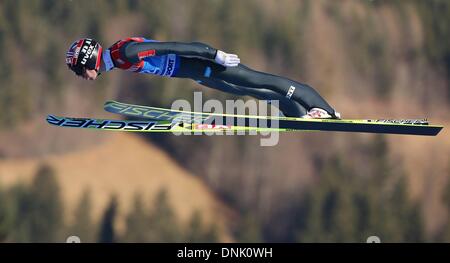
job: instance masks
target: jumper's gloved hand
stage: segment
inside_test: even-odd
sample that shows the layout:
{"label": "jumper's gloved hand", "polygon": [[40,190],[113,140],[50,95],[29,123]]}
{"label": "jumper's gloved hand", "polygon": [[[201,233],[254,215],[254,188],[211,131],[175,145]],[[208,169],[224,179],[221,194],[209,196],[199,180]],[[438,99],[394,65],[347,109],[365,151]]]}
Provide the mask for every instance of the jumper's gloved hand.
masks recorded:
{"label": "jumper's gloved hand", "polygon": [[226,67],[237,67],[240,62],[240,61],[239,57],[235,54],[229,54],[222,51],[221,50],[217,50],[217,53],[215,58],[215,62]]}

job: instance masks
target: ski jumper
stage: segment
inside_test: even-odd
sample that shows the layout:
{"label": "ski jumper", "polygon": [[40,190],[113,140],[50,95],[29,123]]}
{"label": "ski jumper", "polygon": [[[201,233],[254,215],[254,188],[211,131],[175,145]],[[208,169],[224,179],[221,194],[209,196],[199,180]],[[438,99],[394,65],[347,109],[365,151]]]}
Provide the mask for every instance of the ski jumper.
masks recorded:
{"label": "ski jumper", "polygon": [[103,51],[103,59],[107,71],[117,68],[135,72],[169,77],[186,78],[192,79],[205,86],[237,95],[243,96],[247,95],[263,100],[278,100],[280,109],[286,116],[295,117],[301,117],[309,110],[315,107],[323,109],[335,117],[335,111],[311,86],[279,76],[253,70],[240,63],[237,67],[225,67],[214,62],[217,50],[205,44],[197,42],[190,43],[174,42],[160,42],[139,37],[135,37],[118,41],[108,49]]}

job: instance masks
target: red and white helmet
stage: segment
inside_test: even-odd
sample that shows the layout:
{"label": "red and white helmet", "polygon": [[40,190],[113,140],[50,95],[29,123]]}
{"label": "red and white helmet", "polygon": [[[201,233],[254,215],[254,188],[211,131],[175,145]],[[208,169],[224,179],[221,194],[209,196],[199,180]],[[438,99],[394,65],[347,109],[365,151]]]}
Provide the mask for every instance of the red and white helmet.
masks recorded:
{"label": "red and white helmet", "polygon": [[85,69],[95,70],[98,72],[100,68],[101,62],[102,48],[100,44],[94,40],[89,38],[85,38],[76,41],[72,44],[66,54],[66,63],[70,69],[78,75],[82,75]]}

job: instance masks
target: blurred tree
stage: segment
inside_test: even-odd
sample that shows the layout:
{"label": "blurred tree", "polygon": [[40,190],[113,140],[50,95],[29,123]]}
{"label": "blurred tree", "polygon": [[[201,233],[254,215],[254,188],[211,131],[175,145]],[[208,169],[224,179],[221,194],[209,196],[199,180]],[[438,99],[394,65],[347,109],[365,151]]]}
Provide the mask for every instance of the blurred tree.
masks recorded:
{"label": "blurred tree", "polygon": [[4,16],[6,21],[8,21],[8,26],[9,32],[17,32],[14,36],[15,39],[19,41],[23,41],[23,37],[22,36],[23,32],[21,29],[21,27],[23,23],[23,15],[25,15],[24,9],[25,11],[26,7],[24,5],[24,1],[20,1],[6,0],[8,1],[4,1],[2,8],[3,13],[2,16]]}
{"label": "blurred tree", "polygon": [[146,35],[151,38],[156,38],[158,35],[164,37],[164,34],[167,34],[169,32],[168,27],[170,24],[170,16],[166,16],[169,4],[168,1],[148,0],[143,0],[141,6],[142,6],[141,10],[144,18],[144,24],[143,31],[144,35]]}
{"label": "blurred tree", "polygon": [[99,227],[100,231],[98,237],[98,242],[103,243],[113,243],[117,241],[116,233],[115,230],[115,226],[114,226],[116,218],[118,203],[117,197],[114,195],[110,198],[110,202],[106,209],[102,218],[100,222],[100,226]]}
{"label": "blurred tree", "polygon": [[10,195],[13,204],[12,206],[14,209],[14,218],[13,229],[11,233],[11,242],[31,242],[30,231],[29,217],[31,206],[31,201],[29,190],[30,189],[21,183],[20,184],[14,185],[9,191],[8,195]]}
{"label": "blurred tree", "polygon": [[[352,170],[348,168],[341,158],[335,155],[327,162],[323,170],[319,186],[307,192],[304,199],[303,212],[306,218],[306,224],[300,224],[295,228],[300,242],[362,242],[369,236],[376,235],[386,242],[421,242],[425,240],[423,223],[420,206],[409,199],[407,181],[400,168],[392,169],[392,165],[387,158],[388,150],[381,137],[376,137],[372,145],[374,154],[381,154],[376,158],[372,158],[374,173],[369,181],[354,174]],[[393,182],[393,178],[399,180]],[[393,184],[392,188],[387,184]],[[385,181],[381,184],[379,180]]]}
{"label": "blurred tree", "polygon": [[305,228],[298,230],[298,241],[305,242],[357,242],[355,207],[353,203],[355,188],[354,177],[348,167],[346,167],[341,158],[337,154],[332,156],[325,165],[321,174],[319,186],[310,192],[304,200],[308,204],[305,204],[305,215],[307,216]]}
{"label": "blurred tree", "polygon": [[[214,42],[218,42],[222,43],[221,39],[218,39],[222,31],[222,23],[210,23],[210,21],[218,20],[218,14],[223,1],[196,0],[192,0],[189,6],[190,9],[189,22],[191,26],[188,27],[189,33],[188,35],[193,39],[201,39],[206,42],[214,44]],[[208,12],[203,11],[208,9]]]}
{"label": "blurred tree", "polygon": [[193,243],[204,242],[203,239],[202,230],[203,232],[202,225],[202,220],[201,215],[199,211],[195,211],[191,217],[190,221],[187,227],[186,234],[186,240],[185,242]]}
{"label": "blurred tree", "polygon": [[139,11],[139,7],[140,7],[141,0],[130,0],[126,2],[128,3],[128,9],[133,12]]}
{"label": "blurred tree", "polygon": [[131,1],[115,0],[111,0],[107,1],[109,5],[109,9],[114,13],[120,13],[125,11],[128,10],[128,5],[129,5]]}
{"label": "blurred tree", "polygon": [[263,239],[261,231],[260,223],[258,222],[258,218],[254,215],[245,211],[238,222],[237,229],[233,232],[235,232],[234,237],[235,235],[236,242],[245,243],[256,243],[263,242]]}
{"label": "blurred tree", "polygon": [[153,208],[150,215],[150,219],[148,224],[150,229],[149,242],[181,242],[183,238],[179,223],[177,220],[169,201],[168,193],[166,189],[162,188],[158,193],[155,198],[153,204]]}
{"label": "blurred tree", "polygon": [[27,217],[28,225],[29,223],[30,239],[31,242],[59,242],[63,241],[60,230],[62,229],[64,221],[63,216],[63,204],[58,183],[56,179],[55,171],[48,164],[42,164],[39,169],[31,185],[29,199],[30,205]]}
{"label": "blurred tree", "polygon": [[[64,23],[65,19],[67,19],[68,15],[70,15],[71,9],[70,7],[74,5],[72,4],[73,5],[63,2],[65,1],[45,0],[42,0],[38,1],[34,1],[35,6],[33,6],[33,9],[37,11],[36,13],[40,14],[41,13],[45,13],[46,15],[46,20],[48,20],[50,24],[59,23]],[[35,7],[39,4],[39,8]]]}
{"label": "blurred tree", "polygon": [[355,213],[357,216],[354,223],[355,227],[355,233],[357,241],[364,241],[364,239],[370,236],[377,235],[378,232],[375,227],[377,210],[376,207],[376,198],[371,190],[372,189],[366,189],[369,187],[361,187],[360,191],[356,191],[353,198]]}
{"label": "blurred tree", "polygon": [[3,59],[0,63],[0,84],[2,84],[0,88],[0,109],[2,113],[0,116],[0,120],[3,124],[0,129],[5,129],[9,125],[14,125],[19,120],[17,114],[18,116],[16,101],[15,102],[17,91],[13,87],[7,85],[13,83],[13,77],[14,69],[9,66],[13,60],[10,53],[5,51],[12,47],[11,41],[9,41],[5,38],[0,40],[0,45],[3,49],[0,49],[0,57]]}
{"label": "blurred tree", "polygon": [[162,189],[155,198],[154,203],[154,207],[148,212],[140,194],[135,194],[133,207],[126,219],[126,231],[123,237],[124,242],[200,242],[217,242],[218,236],[216,227],[213,225],[206,227],[205,226],[200,213],[198,211],[194,212],[188,224],[185,228],[185,234],[183,235],[181,227],[169,203],[166,190]]}
{"label": "blurred tree", "polygon": [[90,189],[86,189],[83,193],[75,210],[74,217],[73,225],[70,227],[68,235],[74,235],[79,237],[83,243],[90,242],[95,242],[95,236],[96,227],[94,224],[91,213],[92,208],[91,193]]}
{"label": "blurred tree", "polygon": [[407,202],[408,209],[406,215],[407,215],[406,220],[409,220],[409,223],[405,225],[404,242],[416,243],[426,242],[427,238],[425,232],[425,225],[422,213],[422,209],[421,205],[415,203]]}
{"label": "blurred tree", "polygon": [[134,198],[134,202],[133,207],[129,214],[127,215],[126,222],[126,231],[122,241],[126,242],[149,242],[149,228],[150,218],[142,199],[142,197],[140,194],[136,194]]}
{"label": "blurred tree", "polygon": [[344,36],[352,41],[348,46],[351,50],[348,54],[348,58],[352,60],[352,65],[358,73],[365,77],[363,78],[371,81],[367,85],[372,84],[373,95],[383,99],[389,98],[393,82],[393,73],[392,62],[388,48],[383,24],[378,21],[379,17],[369,11],[366,15],[357,15],[349,16],[344,19],[337,20],[340,24],[339,28]]}
{"label": "blurred tree", "polygon": [[14,214],[14,210],[12,206],[12,203],[9,197],[7,192],[0,186],[0,242],[2,242],[7,241],[12,231],[14,231],[13,226]]}
{"label": "blurred tree", "polygon": [[205,226],[205,223],[199,210],[194,211],[188,224],[186,230],[185,238],[184,242],[195,243],[203,243],[218,242],[218,238],[217,227],[214,225],[209,226]]}
{"label": "blurred tree", "polygon": [[63,84],[63,80],[61,76],[61,67],[56,67],[60,62],[60,54],[63,54],[64,52],[63,46],[58,42],[52,39],[51,38],[48,42],[47,48],[45,54],[45,59],[47,63],[43,64],[43,67],[49,83],[48,88],[52,95],[56,98],[61,98],[64,86]]}
{"label": "blurred tree", "polygon": [[219,229],[217,225],[213,223],[208,227],[207,225],[203,233],[203,242],[209,243],[220,242],[220,238]]}
{"label": "blurred tree", "polygon": [[[450,31],[449,27],[450,23],[450,2],[446,0],[432,0],[426,1],[416,0],[414,1],[422,18],[425,35],[424,51],[428,54],[429,59],[439,67],[444,66],[447,79],[450,77]],[[450,81],[447,85],[448,90],[447,91],[448,98],[450,101]]]}
{"label": "blurred tree", "polygon": [[388,145],[385,135],[375,135],[372,139],[367,146],[367,152],[369,156],[371,171],[371,176],[375,179],[371,181],[376,184],[376,185],[380,190],[384,186],[387,180],[391,178],[394,171],[394,167],[390,160]]}
{"label": "blurred tree", "polygon": [[423,233],[422,235],[423,228],[421,221],[420,211],[418,209],[419,206],[414,206],[410,200],[407,191],[406,179],[403,175],[395,185],[391,193],[384,195],[388,198],[383,199],[381,204],[383,207],[383,218],[379,220],[384,220],[382,232],[383,240],[390,242],[419,242],[423,241]]}
{"label": "blurred tree", "polygon": [[377,135],[369,145],[369,149],[371,164],[371,176],[370,180],[366,182],[367,195],[373,207],[369,210],[372,218],[370,221],[371,235],[377,235],[387,242],[418,242],[424,240],[423,232],[424,228],[422,220],[420,206],[411,200],[408,193],[408,182],[400,162],[393,161],[389,152],[388,146],[385,136]]}
{"label": "blurred tree", "polygon": [[[447,220],[443,228],[442,234],[441,232],[438,237],[439,241],[449,242],[450,244],[450,180],[448,180],[443,192],[442,200],[446,208],[447,212]],[[450,175],[450,163],[449,161],[448,171],[448,175],[449,175]],[[449,176],[446,178],[450,178]]]}

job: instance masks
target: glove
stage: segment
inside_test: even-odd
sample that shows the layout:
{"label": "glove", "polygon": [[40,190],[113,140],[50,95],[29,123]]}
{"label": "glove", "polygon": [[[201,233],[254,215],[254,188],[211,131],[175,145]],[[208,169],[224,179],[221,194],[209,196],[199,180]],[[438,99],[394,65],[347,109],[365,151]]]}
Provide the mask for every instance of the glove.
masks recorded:
{"label": "glove", "polygon": [[220,50],[217,50],[217,53],[215,57],[215,62],[226,67],[237,67],[240,62],[240,61],[239,57],[235,54],[229,54],[224,52]]}

